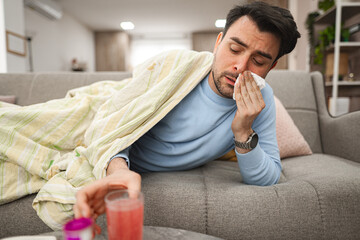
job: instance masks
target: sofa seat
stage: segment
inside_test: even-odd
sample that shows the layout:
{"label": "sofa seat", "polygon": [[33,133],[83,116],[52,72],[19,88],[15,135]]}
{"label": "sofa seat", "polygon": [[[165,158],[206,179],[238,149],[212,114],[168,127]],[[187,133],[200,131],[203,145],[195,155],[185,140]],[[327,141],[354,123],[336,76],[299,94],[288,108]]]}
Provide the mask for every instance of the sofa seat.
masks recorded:
{"label": "sofa seat", "polygon": [[[145,217],[145,224],[183,228],[229,239],[264,239],[264,235],[271,239],[350,239],[358,230],[355,224],[360,214],[360,209],[357,203],[360,196],[360,164],[330,155],[320,154],[314,154],[309,156],[296,157],[283,160],[283,174],[278,185],[263,187],[248,186],[242,183],[237,163],[232,162],[214,161],[202,167],[184,172],[143,174],[144,193],[146,198]],[[355,217],[346,221],[336,221],[337,217],[343,217],[348,218],[350,215]],[[348,232],[350,236],[344,236],[344,232]],[[341,232],[341,236],[336,235]]]}
{"label": "sofa seat", "polygon": [[[360,211],[357,203],[360,198],[360,164],[334,156],[323,154],[312,154],[314,155],[289,158],[282,161],[283,173],[279,183],[273,186],[259,187],[242,184],[237,162],[214,161],[193,170],[179,172],[147,173],[142,174],[145,199],[145,225],[160,226],[185,229],[222,237],[226,239],[262,239],[267,236],[271,239],[350,239],[358,230],[352,222],[357,221]],[[23,226],[23,234],[35,234],[51,231],[37,216],[31,205],[34,194],[16,201],[0,206],[1,215],[8,217],[0,217],[0,226],[6,226],[0,235],[10,236],[12,231],[12,225],[17,229],[19,225]],[[101,216],[97,222],[106,230],[105,216]],[[19,219],[15,217],[18,213],[18,209],[22,209],[23,218]],[[34,230],[30,227],[35,222],[38,227]],[[339,216],[347,221],[338,221]],[[350,236],[343,236],[347,231]],[[336,235],[341,232],[341,236]]]}

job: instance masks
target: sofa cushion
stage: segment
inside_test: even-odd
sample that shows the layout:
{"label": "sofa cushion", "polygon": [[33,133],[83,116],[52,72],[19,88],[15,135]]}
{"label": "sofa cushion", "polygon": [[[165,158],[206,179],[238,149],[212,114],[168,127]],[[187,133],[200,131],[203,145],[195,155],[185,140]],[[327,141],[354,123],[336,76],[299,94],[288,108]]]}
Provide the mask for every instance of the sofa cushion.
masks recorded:
{"label": "sofa cushion", "polygon": [[16,96],[14,95],[0,95],[0,101],[8,103],[15,104],[16,100]]}
{"label": "sofa cushion", "polygon": [[322,153],[321,137],[320,132],[317,108],[311,74],[307,72],[299,71],[291,71],[291,74],[287,74],[289,70],[271,70],[265,80],[273,87],[274,94],[281,101],[296,125],[314,153]]}
{"label": "sofa cushion", "polygon": [[27,101],[27,105],[44,102],[50,100],[59,98],[63,98],[69,90],[80,87],[92,84],[99,81],[110,80],[119,81],[132,76],[130,72],[107,72],[85,73],[64,73],[56,73],[58,74],[48,73],[34,74],[34,78]]}
{"label": "sofa cushion", "polygon": [[301,182],[310,186],[317,195],[318,207],[316,214],[321,216],[322,233],[323,235],[322,239],[359,239],[360,233],[359,223],[360,221],[360,207],[359,203],[360,195],[360,163],[355,162],[331,155],[319,154],[285,159],[283,162],[283,172],[289,184],[296,182]]}
{"label": "sofa cushion", "polygon": [[[284,176],[279,183],[273,186],[260,187],[243,184],[237,163],[233,162],[214,161],[202,167],[188,171],[169,173],[149,173],[143,174],[143,185],[142,190],[145,196],[145,225],[150,225],[183,228],[216,236],[226,239],[323,239],[323,236],[328,236],[324,239],[332,239],[331,234],[338,236],[343,234],[349,239],[354,239],[360,232],[356,227],[360,219],[360,206],[357,202],[360,197],[360,164],[327,155],[315,154],[306,156],[288,158],[283,161]],[[339,217],[353,216],[346,221],[337,222],[335,214],[342,211]],[[323,232],[330,227],[332,233]]]}
{"label": "sofa cushion", "polygon": [[[308,156],[294,157],[283,160],[283,172],[284,176],[277,185],[262,187],[243,184],[237,163],[233,162],[214,161],[193,170],[180,172],[150,173],[142,173],[142,188],[145,198],[144,225],[180,228],[208,234],[226,239],[354,239],[359,236],[360,206],[358,202],[360,195],[360,164],[340,158],[322,154],[315,154]],[[25,234],[34,234],[51,231],[39,218],[31,205],[34,195],[9,203],[0,206],[0,226],[6,231],[0,231],[0,237]],[[105,216],[101,216],[97,222],[103,227],[107,226]]]}
{"label": "sofa cushion", "polygon": [[279,150],[281,159],[288,157],[295,156],[306,155],[313,154],[308,144],[302,135],[290,116],[287,112],[280,100],[275,96],[276,114],[276,133]]}
{"label": "sofa cushion", "polygon": [[29,73],[0,73],[0,95],[12,95],[16,96],[16,104],[21,105],[25,105],[27,104],[27,100],[29,96],[29,89],[31,89],[33,74]]}
{"label": "sofa cushion", "polygon": [[19,235],[33,235],[52,231],[37,215],[36,211],[32,207],[32,202],[37,194],[33,194],[19,199],[15,201],[0,205],[0,238]]}

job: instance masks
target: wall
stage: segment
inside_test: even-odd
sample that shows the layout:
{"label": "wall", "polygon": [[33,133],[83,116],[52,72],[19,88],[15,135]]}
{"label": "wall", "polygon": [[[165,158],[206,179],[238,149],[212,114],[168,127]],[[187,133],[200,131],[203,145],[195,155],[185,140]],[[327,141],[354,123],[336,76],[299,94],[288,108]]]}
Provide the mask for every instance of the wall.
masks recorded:
{"label": "wall", "polygon": [[[95,71],[95,52],[94,35],[92,31],[72,17],[63,12],[63,16],[60,20],[54,21],[43,16],[31,9],[25,7],[25,29],[26,35],[32,38],[31,44],[32,48],[33,66],[34,71],[67,71],[71,70],[71,62],[74,57],[80,62],[85,62],[87,66],[88,71]],[[29,65],[28,63],[27,69],[29,69]]]}
{"label": "wall", "polygon": [[219,30],[219,32],[196,32],[192,34],[192,46],[193,50],[198,51],[208,51],[213,52],[214,48],[217,38],[218,34],[219,34],[221,30]]}
{"label": "wall", "polygon": [[[24,5],[22,0],[4,0],[4,22],[5,30],[24,36],[24,12],[23,14]],[[12,73],[15,72],[24,72],[26,69],[26,57],[7,52],[6,55],[6,72]]]}
{"label": "wall", "polygon": [[318,0],[311,0],[303,1],[293,0],[289,0],[289,9],[292,13],[297,24],[298,30],[302,36],[298,41],[297,45],[291,54],[289,54],[289,70],[297,70],[310,71],[309,60],[309,52],[310,50],[308,42],[308,34],[305,23],[306,23],[306,19],[309,13],[317,10]]}
{"label": "wall", "polygon": [[5,26],[4,7],[4,0],[0,0],[0,73],[4,73],[7,72],[6,50],[5,30]]}

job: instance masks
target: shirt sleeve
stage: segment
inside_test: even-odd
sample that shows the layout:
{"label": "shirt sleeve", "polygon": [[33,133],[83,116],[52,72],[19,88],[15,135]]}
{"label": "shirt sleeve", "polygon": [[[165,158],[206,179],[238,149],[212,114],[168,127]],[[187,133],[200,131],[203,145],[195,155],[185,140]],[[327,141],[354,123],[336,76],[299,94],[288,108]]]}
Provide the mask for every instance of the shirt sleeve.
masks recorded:
{"label": "shirt sleeve", "polygon": [[241,175],[245,184],[258,185],[263,186],[276,184],[279,180],[282,168],[281,165],[280,158],[276,136],[276,110],[272,90],[268,85],[268,89],[263,92],[263,95],[266,106],[255,120],[252,127],[254,131],[258,134],[259,138],[257,146],[249,152],[244,154],[240,154],[235,150]]}
{"label": "shirt sleeve", "polygon": [[129,151],[130,151],[131,146],[129,146],[129,147],[121,151],[112,157],[110,159],[107,166],[108,167],[111,161],[115,158],[121,158],[125,159],[125,160],[127,164],[129,169],[130,169]]}

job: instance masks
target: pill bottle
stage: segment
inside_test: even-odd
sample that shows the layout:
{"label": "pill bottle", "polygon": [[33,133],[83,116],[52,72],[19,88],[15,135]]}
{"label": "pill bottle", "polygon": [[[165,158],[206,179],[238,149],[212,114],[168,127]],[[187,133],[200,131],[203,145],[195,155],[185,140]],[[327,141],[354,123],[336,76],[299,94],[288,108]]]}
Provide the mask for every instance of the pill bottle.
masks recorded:
{"label": "pill bottle", "polygon": [[80,219],[75,219],[71,220],[64,225],[63,230],[64,236],[64,240],[92,240],[93,238],[93,222],[91,218],[78,218]]}

